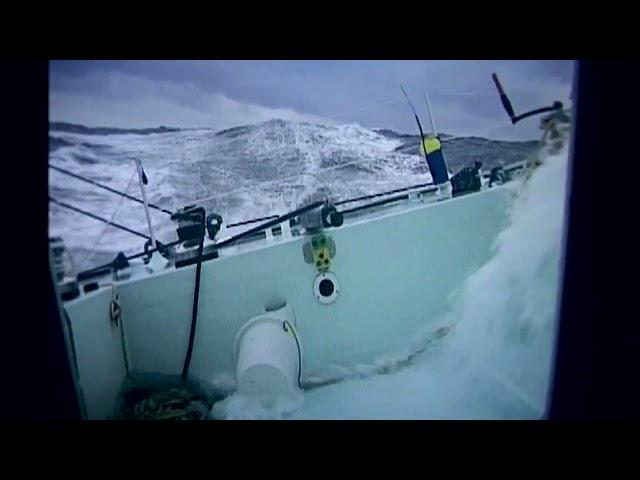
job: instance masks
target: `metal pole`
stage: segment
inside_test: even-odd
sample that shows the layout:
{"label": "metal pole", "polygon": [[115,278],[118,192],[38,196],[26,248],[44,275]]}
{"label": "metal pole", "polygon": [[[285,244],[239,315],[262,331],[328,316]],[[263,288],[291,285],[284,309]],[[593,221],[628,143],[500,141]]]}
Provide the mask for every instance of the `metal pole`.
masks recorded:
{"label": "metal pole", "polygon": [[141,163],[139,159],[135,159],[139,180],[143,201],[146,216],[151,239],[152,240],[153,248],[158,248],[156,238],[153,229],[150,214],[149,206],[143,179],[143,172]]}
{"label": "metal pole", "polygon": [[428,115],[430,120],[432,132],[434,136],[437,136],[435,124],[432,114],[430,103],[427,93],[425,92],[424,94],[426,102]]}

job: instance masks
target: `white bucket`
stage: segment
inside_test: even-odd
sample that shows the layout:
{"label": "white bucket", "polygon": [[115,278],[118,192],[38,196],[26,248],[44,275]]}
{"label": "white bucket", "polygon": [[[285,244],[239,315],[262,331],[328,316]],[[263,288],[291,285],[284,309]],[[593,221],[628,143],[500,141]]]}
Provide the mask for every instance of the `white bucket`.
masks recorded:
{"label": "white bucket", "polygon": [[293,324],[293,315],[290,307],[286,306],[282,309],[256,317],[245,324],[236,337],[235,348],[237,363],[236,374],[239,394],[276,398],[293,394],[298,388],[299,369],[301,364],[302,354],[296,341],[297,333]]}

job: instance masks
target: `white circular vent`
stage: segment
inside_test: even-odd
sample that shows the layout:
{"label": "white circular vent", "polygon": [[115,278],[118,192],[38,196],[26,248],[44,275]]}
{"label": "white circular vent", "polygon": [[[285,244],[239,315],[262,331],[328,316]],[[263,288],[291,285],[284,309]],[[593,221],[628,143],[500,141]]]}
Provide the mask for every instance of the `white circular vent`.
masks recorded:
{"label": "white circular vent", "polygon": [[323,304],[329,304],[335,302],[340,292],[340,287],[336,275],[330,272],[324,272],[316,276],[313,285],[313,291],[314,295],[319,302]]}

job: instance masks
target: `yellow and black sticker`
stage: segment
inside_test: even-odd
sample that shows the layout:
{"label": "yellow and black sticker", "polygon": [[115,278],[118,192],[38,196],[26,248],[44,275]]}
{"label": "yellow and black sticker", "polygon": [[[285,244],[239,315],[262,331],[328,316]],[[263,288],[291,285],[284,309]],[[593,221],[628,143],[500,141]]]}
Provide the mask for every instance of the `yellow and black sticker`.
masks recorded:
{"label": "yellow and black sticker", "polygon": [[331,255],[327,239],[324,235],[320,235],[311,239],[313,258],[314,263],[319,271],[326,271],[329,269],[331,261]]}
{"label": "yellow and black sticker", "polygon": [[322,234],[313,237],[303,245],[303,254],[304,258],[307,263],[313,263],[320,272],[326,272],[331,267],[331,260],[336,256],[336,249],[334,241],[329,237]]}
{"label": "yellow and black sticker", "polygon": [[430,154],[437,150],[441,149],[441,144],[438,138],[433,136],[428,136],[420,146],[420,150],[421,154],[425,153]]}
{"label": "yellow and black sticker", "polygon": [[313,263],[320,272],[324,272],[330,269],[331,260],[335,255],[335,245],[332,239],[322,234],[312,237],[303,247],[303,252],[306,263]]}

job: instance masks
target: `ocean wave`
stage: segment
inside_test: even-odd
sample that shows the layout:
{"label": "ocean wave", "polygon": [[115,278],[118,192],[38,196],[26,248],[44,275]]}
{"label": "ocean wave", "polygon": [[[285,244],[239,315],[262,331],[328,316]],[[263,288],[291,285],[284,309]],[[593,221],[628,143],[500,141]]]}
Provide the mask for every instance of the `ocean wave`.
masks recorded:
{"label": "ocean wave", "polygon": [[[374,131],[357,125],[320,125],[280,120],[258,123],[215,132],[209,129],[100,129],[51,122],[49,162],[116,189],[124,190],[135,169],[134,159],[141,160],[148,180],[147,191],[150,202],[172,211],[195,202],[202,204],[207,211],[221,214],[228,224],[294,209],[300,200],[324,184],[329,184],[339,200],[430,181],[431,177],[422,156],[397,152],[398,147],[418,141],[416,137],[385,130]],[[451,171],[479,156],[497,162],[501,159],[507,163],[524,159],[533,148],[526,142],[500,142],[484,139],[457,139],[442,145]],[[50,174],[50,185],[61,188],[55,191],[61,201],[72,199],[76,206],[109,219],[121,197],[53,170]],[[50,214],[50,228],[62,236],[71,250],[90,247],[96,241],[91,232],[101,232],[103,224],[53,205]],[[114,254],[141,250],[140,239],[110,227],[99,247]],[[140,205],[125,201],[117,218],[131,228],[146,232],[147,226],[144,210]],[[152,210],[152,221],[157,229],[170,232],[168,216]],[[139,186],[134,182],[130,193],[140,196]]]}

